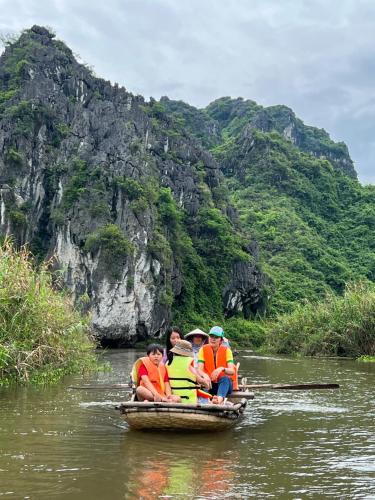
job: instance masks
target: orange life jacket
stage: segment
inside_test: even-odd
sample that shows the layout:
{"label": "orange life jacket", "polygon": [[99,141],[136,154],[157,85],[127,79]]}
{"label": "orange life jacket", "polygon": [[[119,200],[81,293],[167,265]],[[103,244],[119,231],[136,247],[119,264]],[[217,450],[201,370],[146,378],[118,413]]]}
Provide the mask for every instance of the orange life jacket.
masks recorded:
{"label": "orange life jacket", "polygon": [[[215,360],[214,355],[211,345],[207,344],[203,346],[204,358],[204,371],[210,376],[213,371],[218,367],[223,367],[227,368],[229,367],[227,363],[226,356],[227,347],[220,345],[216,353]],[[218,379],[224,376],[228,376],[232,380],[233,384],[233,389],[238,391],[238,378],[237,367],[233,363],[233,367],[235,371],[234,375],[227,375],[223,372],[219,374]]]}
{"label": "orange life jacket", "polygon": [[[148,376],[151,382],[159,394],[165,396],[165,385],[164,380],[166,372],[165,366],[161,363],[158,367],[152,363],[148,357],[142,357],[137,361],[141,361],[146,368],[148,372]],[[140,378],[139,385],[146,386]]]}

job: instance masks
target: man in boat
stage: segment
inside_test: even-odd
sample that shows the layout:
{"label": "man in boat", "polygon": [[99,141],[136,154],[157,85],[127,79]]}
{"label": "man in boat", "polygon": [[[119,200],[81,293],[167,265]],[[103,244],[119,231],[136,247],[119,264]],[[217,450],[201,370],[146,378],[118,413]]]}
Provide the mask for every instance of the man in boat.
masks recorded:
{"label": "man in boat", "polygon": [[211,388],[211,383],[209,377],[204,373],[199,373],[194,366],[193,353],[193,349],[190,342],[186,340],[178,340],[175,346],[170,350],[173,354],[173,358],[167,362],[166,367],[170,383],[172,394],[180,396],[181,402],[191,404],[196,404],[199,396],[207,399],[211,396],[205,391],[200,390],[198,383],[206,389]]}
{"label": "man in boat", "polygon": [[209,392],[213,395],[212,404],[222,404],[226,398],[233,390],[233,384],[236,380],[236,369],[234,365],[233,355],[231,349],[223,344],[224,332],[220,326],[213,326],[209,332],[209,343],[203,346],[198,353],[198,371],[206,373],[209,376],[212,383],[212,387]]}
{"label": "man in boat", "polygon": [[147,356],[139,359],[134,366],[132,375],[138,386],[136,389],[136,394],[139,401],[172,402],[181,402],[180,397],[172,394],[168,376],[165,366],[161,363],[163,355],[163,347],[157,344],[151,344],[147,349]]}

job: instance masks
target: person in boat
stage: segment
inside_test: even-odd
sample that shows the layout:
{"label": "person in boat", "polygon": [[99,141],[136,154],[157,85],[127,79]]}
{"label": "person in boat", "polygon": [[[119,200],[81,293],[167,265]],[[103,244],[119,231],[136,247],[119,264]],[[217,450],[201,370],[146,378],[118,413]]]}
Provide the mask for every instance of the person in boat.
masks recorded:
{"label": "person in boat", "polygon": [[[196,404],[199,398],[210,399],[210,394],[206,392],[211,386],[210,378],[204,373],[199,373],[194,366],[193,353],[193,349],[190,342],[186,340],[179,340],[171,350],[173,354],[172,360],[167,362],[166,366],[172,394],[180,396],[181,402],[191,404]],[[201,390],[199,384],[207,390]]]}
{"label": "person in boat", "polygon": [[182,332],[179,327],[173,326],[167,329],[165,340],[166,346],[166,347],[163,352],[163,357],[162,361],[165,365],[167,361],[169,361],[173,359],[173,354],[170,350],[175,346],[177,341],[181,339],[183,337]]}
{"label": "person in boat", "polygon": [[206,373],[211,378],[212,386],[209,391],[213,396],[211,403],[215,404],[222,404],[226,398],[233,390],[233,383],[236,379],[236,369],[234,365],[233,355],[231,349],[223,344],[224,332],[220,326],[213,326],[209,332],[209,343],[203,346],[198,353],[198,371]]}
{"label": "person in boat", "polygon": [[136,389],[136,393],[138,401],[172,402],[179,402],[181,401],[180,397],[172,394],[167,371],[165,367],[162,363],[163,351],[163,347],[157,344],[152,344],[146,349],[147,356],[139,359],[135,364],[133,369],[136,373],[136,379],[138,387]]}
{"label": "person in boat", "polygon": [[184,338],[190,342],[192,346],[194,357],[194,367],[198,367],[198,353],[200,349],[203,345],[207,344],[209,338],[208,334],[198,328],[196,328],[184,336]]}

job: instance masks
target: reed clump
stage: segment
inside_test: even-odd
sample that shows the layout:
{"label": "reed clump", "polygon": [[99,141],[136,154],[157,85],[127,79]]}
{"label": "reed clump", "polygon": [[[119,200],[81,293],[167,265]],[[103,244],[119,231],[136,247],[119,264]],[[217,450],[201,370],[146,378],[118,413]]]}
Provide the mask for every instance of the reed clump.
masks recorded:
{"label": "reed clump", "polygon": [[66,374],[79,372],[96,367],[96,357],[94,353],[95,344],[89,333],[88,321],[75,310],[69,297],[53,288],[52,277],[48,270],[48,264],[42,264],[37,270],[33,266],[31,256],[27,249],[15,250],[10,241],[6,240],[0,248],[0,385],[6,385],[12,382],[32,382],[36,383],[55,382]]}
{"label": "reed clump", "polygon": [[318,303],[307,303],[299,306],[290,314],[280,316],[270,324],[267,330],[267,341],[270,348],[274,351],[287,354],[298,353],[305,355],[339,356],[354,357],[375,355],[375,284],[364,282],[348,285],[343,296],[339,296],[332,294],[327,295],[326,300]]}

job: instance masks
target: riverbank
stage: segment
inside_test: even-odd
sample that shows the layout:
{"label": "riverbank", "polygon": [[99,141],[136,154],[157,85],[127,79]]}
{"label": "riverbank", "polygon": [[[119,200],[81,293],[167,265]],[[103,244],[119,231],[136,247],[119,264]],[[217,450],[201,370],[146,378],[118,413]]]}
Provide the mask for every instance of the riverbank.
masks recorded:
{"label": "riverbank", "polygon": [[8,240],[0,248],[0,386],[8,385],[13,382],[20,383],[48,383],[57,381],[67,374],[78,373],[97,368],[97,359],[94,351],[95,343],[89,332],[88,320],[75,310],[69,297],[52,286],[52,277],[47,268],[47,264],[42,264],[37,271],[33,266],[29,252],[24,249],[16,251]]}

